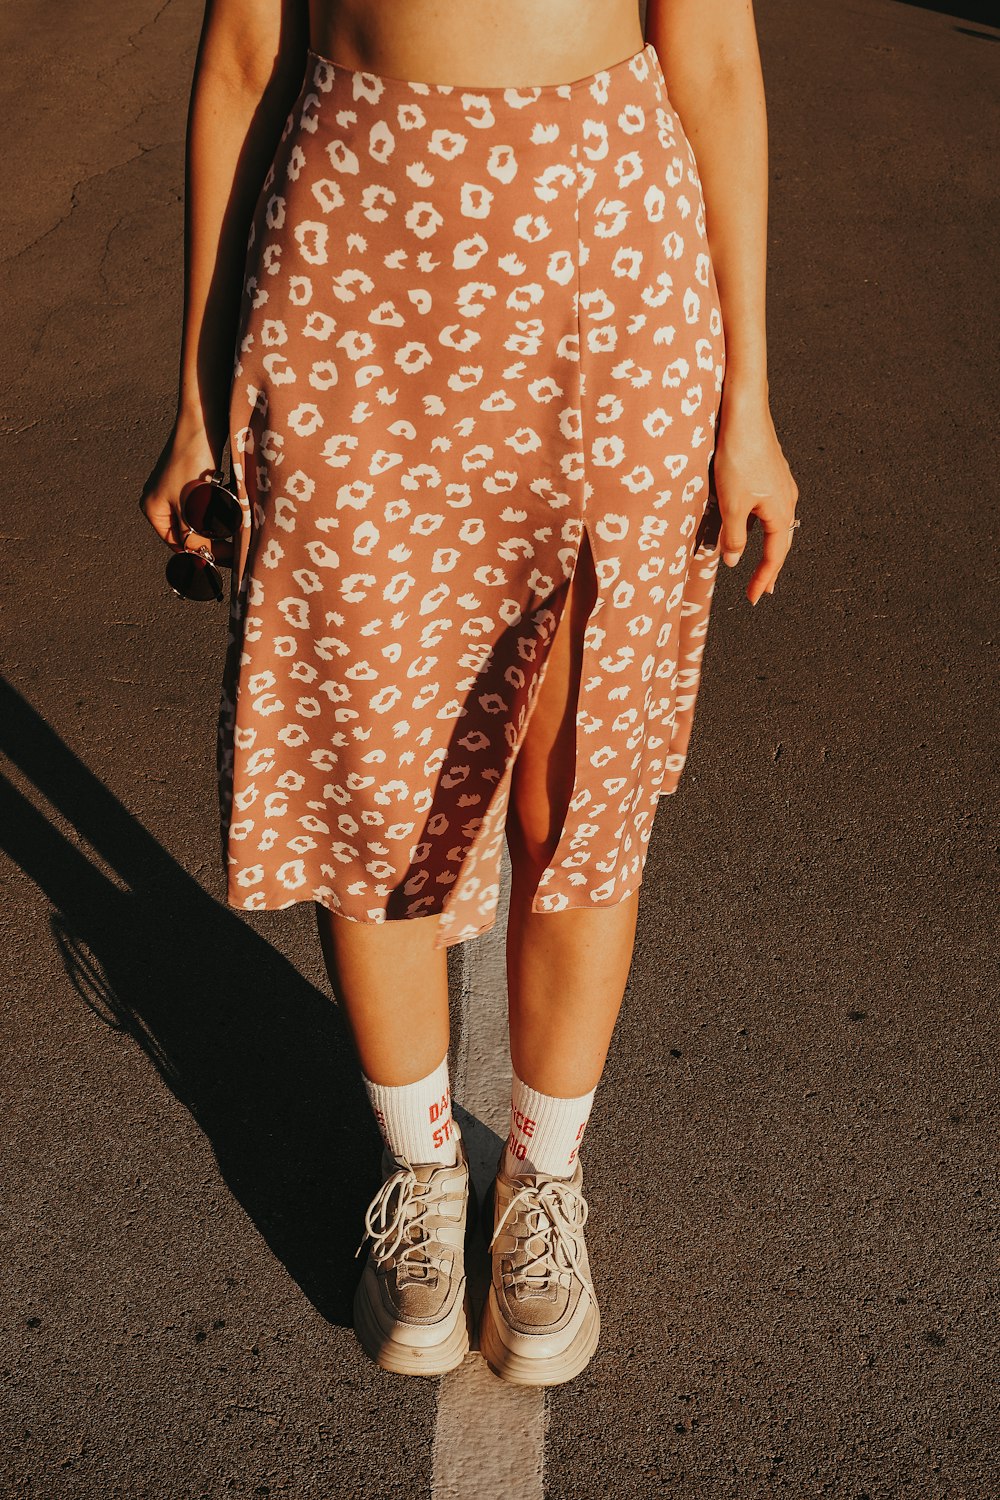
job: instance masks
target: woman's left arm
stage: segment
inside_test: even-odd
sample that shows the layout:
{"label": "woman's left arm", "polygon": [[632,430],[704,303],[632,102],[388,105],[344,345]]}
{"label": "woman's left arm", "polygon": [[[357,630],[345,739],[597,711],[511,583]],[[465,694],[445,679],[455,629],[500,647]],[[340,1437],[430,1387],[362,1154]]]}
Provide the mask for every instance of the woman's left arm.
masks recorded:
{"label": "woman's left arm", "polygon": [[670,101],[695,154],[705,202],[708,241],[723,317],[726,365],[714,464],[715,486],[722,518],[720,543],[724,562],[735,567],[746,547],[748,515],[757,514],[765,533],[764,553],[748,584],[747,596],[754,605],[765,591],[770,593],[789,549],[798,490],[781,449],[770,414],[765,319],[768,189],[767,127],[765,101],[752,0],[647,0],[645,35],[659,57]]}

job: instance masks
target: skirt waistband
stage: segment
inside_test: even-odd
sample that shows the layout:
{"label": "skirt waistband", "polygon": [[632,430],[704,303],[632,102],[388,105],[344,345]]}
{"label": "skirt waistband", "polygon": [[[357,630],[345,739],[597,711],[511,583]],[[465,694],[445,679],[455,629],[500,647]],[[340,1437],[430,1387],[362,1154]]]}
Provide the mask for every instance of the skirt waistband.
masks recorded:
{"label": "skirt waistband", "polygon": [[322,92],[328,92],[336,80],[342,85],[349,80],[353,81],[352,94],[373,102],[384,93],[393,93],[410,98],[484,98],[492,103],[505,102],[519,108],[534,102],[550,102],[559,99],[572,101],[589,91],[597,102],[604,102],[618,91],[616,86],[630,73],[638,81],[653,76],[664,82],[658,56],[652,42],[647,42],[642,48],[629,56],[581,78],[563,83],[506,85],[485,85],[407,80],[377,73],[369,69],[353,69],[309,48],[307,75]]}

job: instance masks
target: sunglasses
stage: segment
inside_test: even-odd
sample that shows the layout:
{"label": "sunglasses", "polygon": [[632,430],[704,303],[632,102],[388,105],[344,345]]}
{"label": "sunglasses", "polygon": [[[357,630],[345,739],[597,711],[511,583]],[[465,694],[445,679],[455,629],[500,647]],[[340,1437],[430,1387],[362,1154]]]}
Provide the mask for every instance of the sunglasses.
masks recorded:
{"label": "sunglasses", "polygon": [[[220,476],[198,481],[183,494],[180,506],[180,517],[187,530],[214,542],[233,541],[242,527],[243,515],[239,500],[222,482]],[[224,596],[224,581],[222,572],[208,547],[173,552],[166,566],[166,579],[173,592],[181,598],[198,602],[211,600],[221,601]]]}

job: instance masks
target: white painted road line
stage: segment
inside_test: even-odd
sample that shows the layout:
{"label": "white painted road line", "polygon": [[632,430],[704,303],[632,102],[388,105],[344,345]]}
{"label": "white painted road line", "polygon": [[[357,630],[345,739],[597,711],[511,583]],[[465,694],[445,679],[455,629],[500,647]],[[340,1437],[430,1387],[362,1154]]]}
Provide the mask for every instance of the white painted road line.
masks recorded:
{"label": "white painted road line", "polygon": [[[543,1500],[546,1409],[544,1388],[514,1387],[494,1377],[477,1350],[455,1371],[441,1378],[434,1440],[432,1500]],[[509,1123],[511,1073],[508,1047],[505,942],[510,883],[509,859],[504,848],[500,907],[491,933],[461,945],[460,1052],[454,1061],[453,1094],[463,1112],[460,1120],[478,1204],[488,1191]],[[477,1235],[469,1268],[471,1293],[477,1316],[489,1282],[485,1243]]]}

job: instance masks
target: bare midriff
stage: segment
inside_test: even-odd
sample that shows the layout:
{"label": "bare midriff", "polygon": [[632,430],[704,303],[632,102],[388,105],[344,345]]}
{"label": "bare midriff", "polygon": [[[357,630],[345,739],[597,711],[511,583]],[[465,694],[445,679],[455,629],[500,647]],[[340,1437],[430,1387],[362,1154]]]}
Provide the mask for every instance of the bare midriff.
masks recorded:
{"label": "bare midriff", "polygon": [[644,48],[644,39],[637,0],[487,0],[339,0],[310,0],[310,46],[315,53],[353,70],[367,70],[383,76],[432,83],[456,83],[482,87],[518,87],[572,82],[623,60]]}

